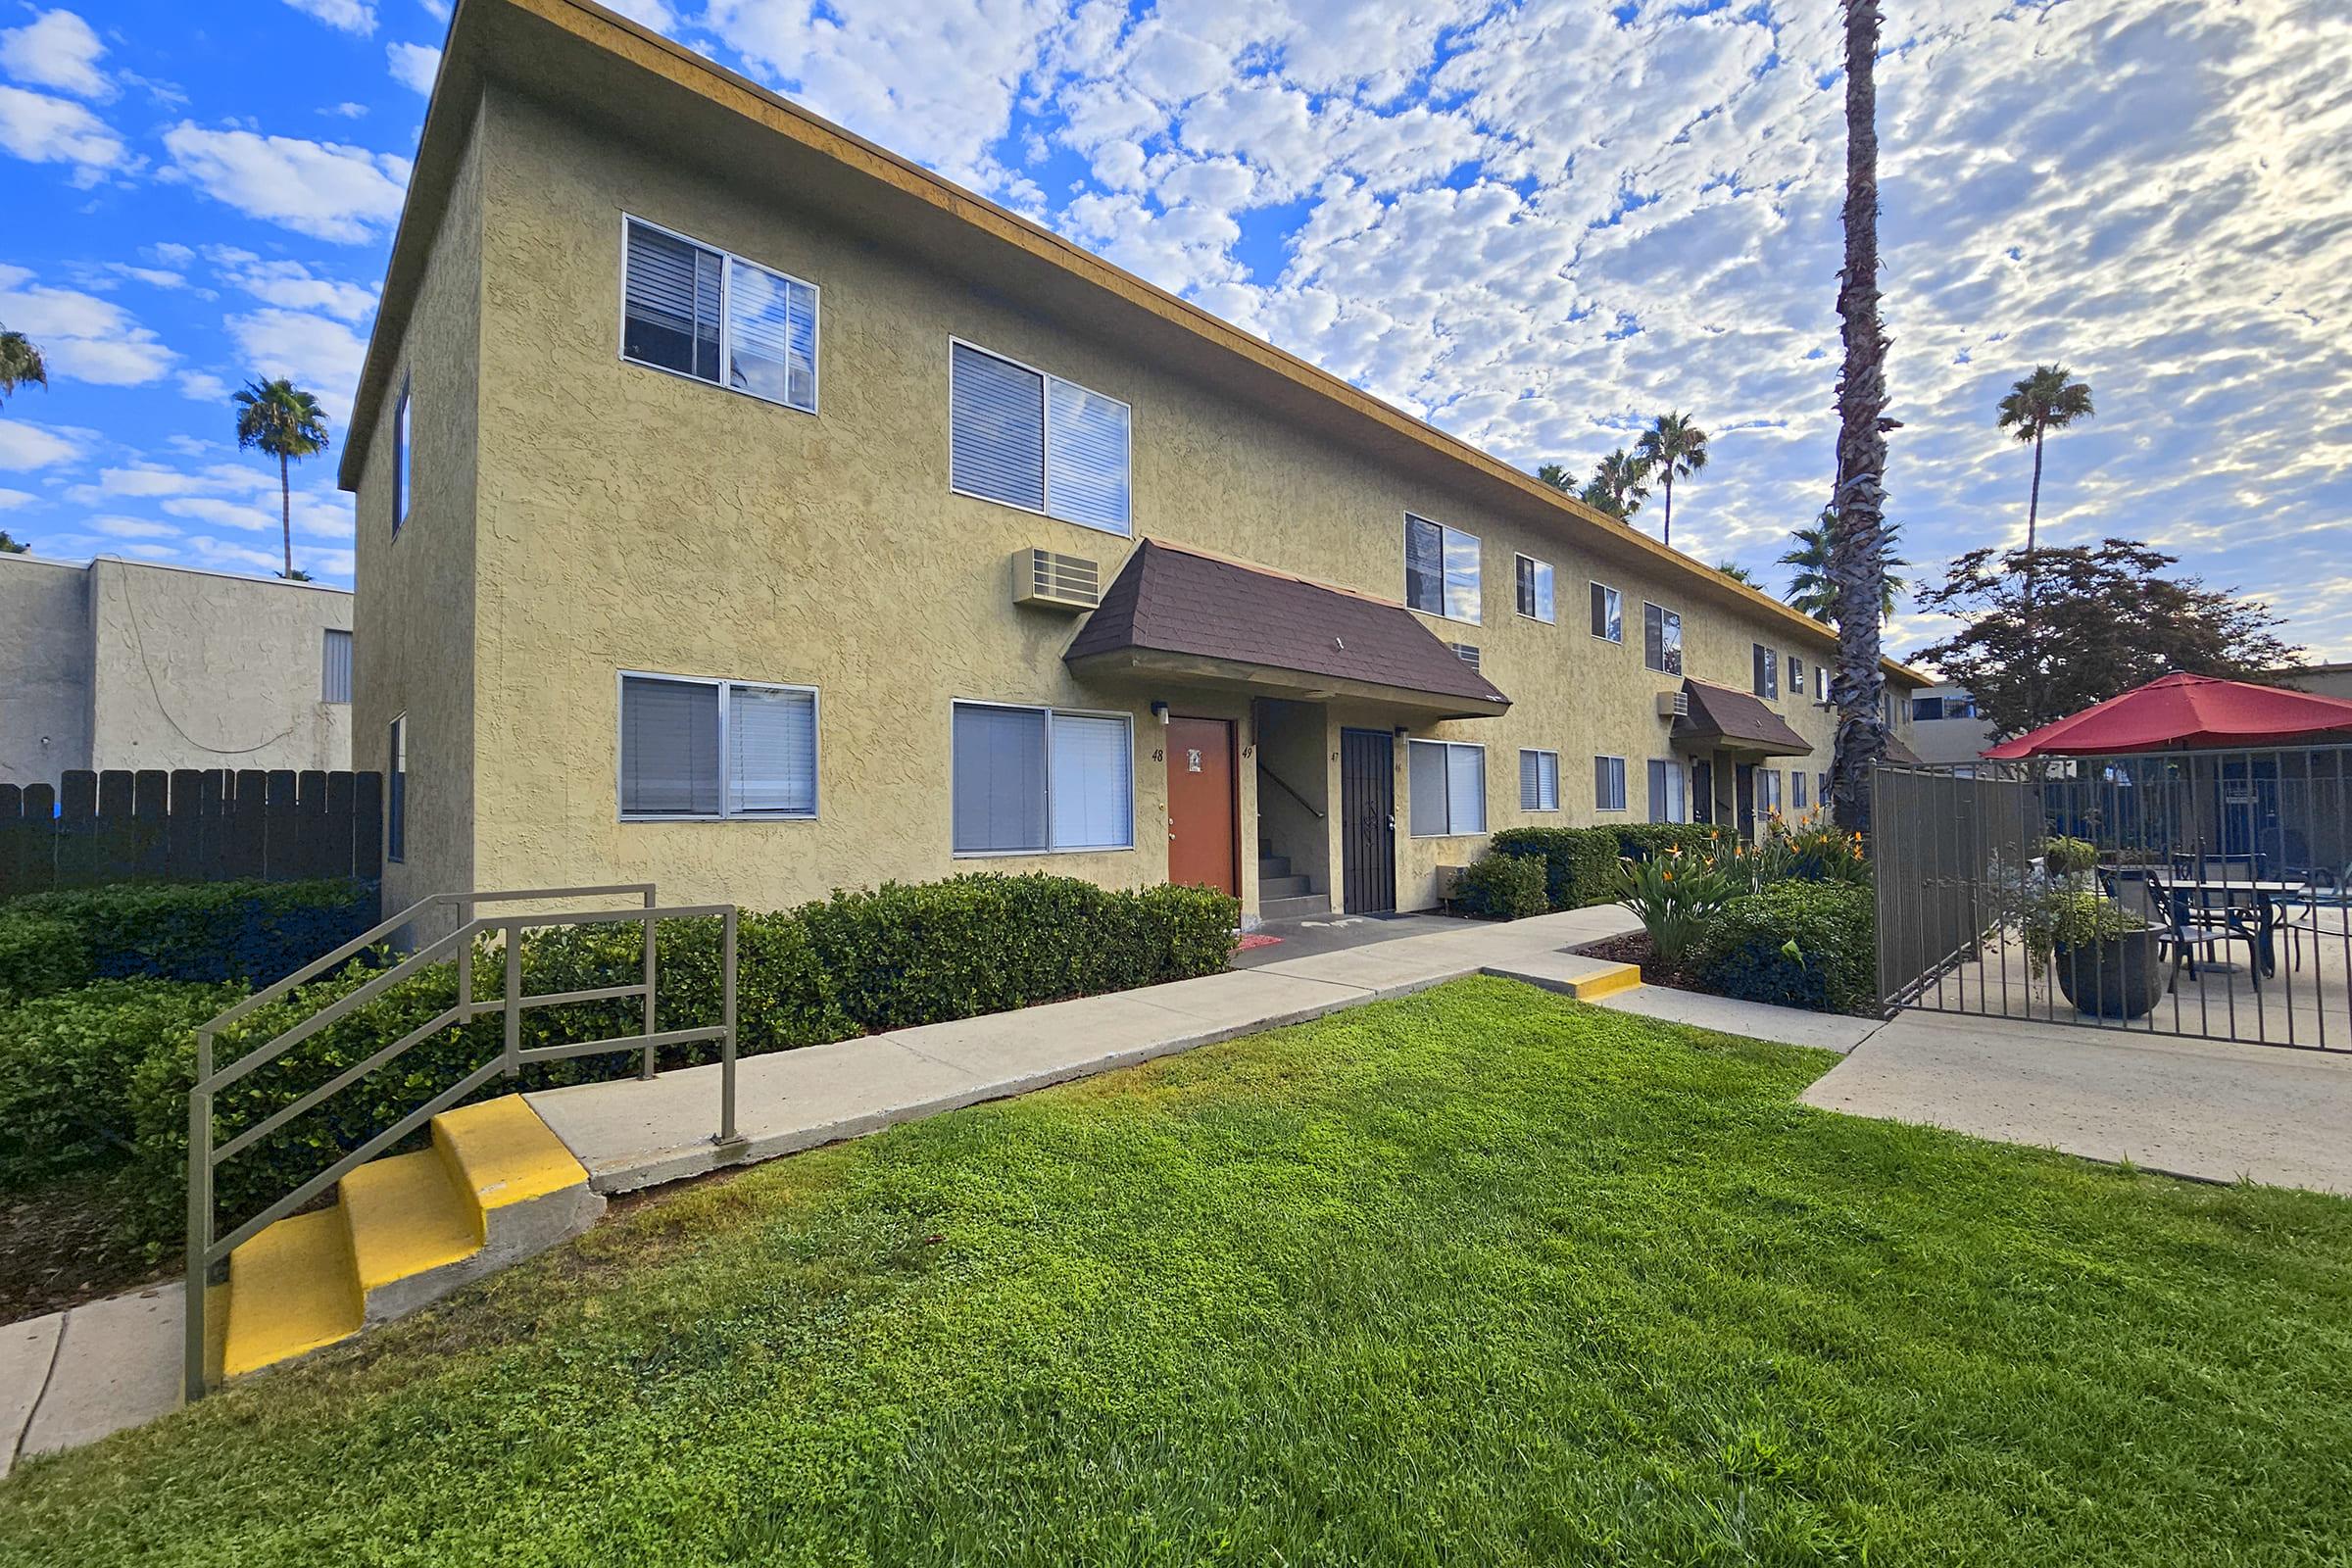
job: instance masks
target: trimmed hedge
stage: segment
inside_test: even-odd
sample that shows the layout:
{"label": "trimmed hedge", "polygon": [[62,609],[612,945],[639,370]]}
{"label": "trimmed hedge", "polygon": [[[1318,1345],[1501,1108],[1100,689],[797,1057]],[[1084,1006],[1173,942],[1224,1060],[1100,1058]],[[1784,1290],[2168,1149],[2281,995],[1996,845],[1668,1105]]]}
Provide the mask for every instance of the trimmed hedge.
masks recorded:
{"label": "trimmed hedge", "polygon": [[1788,879],[1724,904],[1695,946],[1692,956],[1702,986],[1733,998],[1822,1011],[1871,1015],[1877,1012],[1874,901],[1868,886]]}
{"label": "trimmed hedge", "polygon": [[371,882],[332,880],[289,883],[128,884],[30,895],[0,906],[0,1002],[46,995],[97,980],[143,977],[197,982],[240,981],[252,986],[268,985],[365,931],[378,919],[376,888]]}
{"label": "trimmed hedge", "polygon": [[[1239,903],[1207,889],[1161,886],[1127,892],[1038,873],[983,874],[835,896],[789,911],[744,915],[739,922],[738,1007],[741,1053],[758,1054],[1216,972],[1231,959]],[[242,1220],[498,1054],[503,1024],[495,1012],[438,1034],[228,1162],[216,1180],[223,1226]],[[430,1018],[456,1001],[456,964],[428,965],[217,1097],[216,1135],[224,1142]],[[147,1235],[160,1240],[177,1234],[185,1177],[186,1100],[195,1070],[191,1031],[165,1039],[135,1073],[131,1094],[135,1143],[154,1206],[140,1216]],[[527,995],[630,984],[643,972],[640,927],[619,923],[547,929],[525,938],[522,968]],[[660,1029],[717,1023],[722,1009],[719,921],[663,921],[659,936]],[[242,1019],[217,1042],[217,1061],[230,1062],[371,978],[357,964]],[[618,1000],[525,1012],[523,1047],[631,1035],[642,1028],[641,1003]],[[617,1054],[530,1066],[518,1083],[493,1079],[479,1097],[628,1075],[637,1058]],[[485,946],[475,955],[475,998],[490,1001],[503,989],[503,956]],[[666,1050],[665,1066],[711,1058],[715,1047]]]}
{"label": "trimmed hedge", "polygon": [[1458,910],[1473,917],[1509,920],[1544,914],[1548,908],[1545,865],[1531,858],[1489,852],[1460,872],[1450,899]]}
{"label": "trimmed hedge", "polygon": [[1549,908],[1555,911],[1614,903],[1617,862],[1622,858],[1642,858],[1679,847],[1688,853],[1704,850],[1729,830],[1714,825],[1642,823],[1584,828],[1512,828],[1494,833],[1490,847],[1498,855],[1542,860],[1545,871],[1545,894]]}

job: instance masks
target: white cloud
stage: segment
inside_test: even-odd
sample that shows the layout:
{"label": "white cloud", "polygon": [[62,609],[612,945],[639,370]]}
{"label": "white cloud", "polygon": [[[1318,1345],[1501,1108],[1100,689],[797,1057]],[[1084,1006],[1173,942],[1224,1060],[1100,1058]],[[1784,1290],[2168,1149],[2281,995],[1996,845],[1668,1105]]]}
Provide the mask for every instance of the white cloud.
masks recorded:
{"label": "white cloud", "polygon": [[286,0],[292,7],[333,27],[363,35],[371,34],[376,26],[376,17],[373,5],[367,0]]}
{"label": "white cloud", "polygon": [[64,426],[39,426],[0,416],[0,469],[30,470],[77,459],[98,439],[96,431]]}
{"label": "white cloud", "polygon": [[82,105],[64,99],[10,86],[0,86],[0,146],[16,157],[30,162],[74,165],[75,183],[85,186],[131,163],[127,147],[107,123]]}
{"label": "white cloud", "polygon": [[253,531],[277,528],[280,522],[273,495],[267,503],[258,499],[245,503],[210,498],[185,497],[166,500],[161,503],[162,510],[171,514],[221,526]]}
{"label": "white cloud", "polygon": [[184,122],[166,132],[164,141],[173,160],[170,174],[198,184],[217,199],[247,214],[321,239],[342,243],[365,242],[398,217],[410,168],[407,160],[347,145],[267,135],[241,129],[212,130]]}
{"label": "white cloud", "polygon": [[386,46],[390,73],[395,80],[418,93],[430,94],[442,55],[439,47],[396,42]]}
{"label": "white cloud", "polygon": [[249,364],[266,376],[286,376],[316,393],[333,420],[339,423],[348,407],[366,353],[367,341],[342,322],[315,314],[272,308],[230,318],[225,324]]}
{"label": "white cloud", "polygon": [[10,488],[0,487],[0,511],[13,510],[26,505],[37,499],[29,492]]}
{"label": "white cloud", "polygon": [[[656,31],[674,32],[679,24],[676,16],[664,0],[609,0],[609,8]],[[448,11],[444,7],[435,14],[446,16]],[[427,0],[428,9],[433,9],[431,0]]]}
{"label": "white cloud", "polygon": [[88,98],[104,100],[117,91],[97,64],[107,48],[84,20],[73,12],[60,9],[36,14],[34,21],[15,28],[0,29],[0,67],[16,79]]}
{"label": "white cloud", "polygon": [[84,292],[38,284],[27,270],[0,264],[0,319],[36,340],[54,376],[107,385],[139,385],[159,379],[176,357],[130,313],[111,301]]}
{"label": "white cloud", "polygon": [[205,402],[224,401],[229,395],[229,385],[220,376],[209,372],[182,371],[177,379],[182,395],[193,400]]}
{"label": "white cloud", "polygon": [[85,525],[97,532],[112,538],[160,540],[179,538],[181,530],[174,525],[141,518],[110,514],[90,517]]}
{"label": "white cloud", "polygon": [[356,320],[373,312],[377,297],[373,287],[317,276],[300,261],[264,261],[254,258],[237,263],[222,273],[223,280],[271,305],[293,310],[318,310],[346,320]]}
{"label": "white cloud", "polygon": [[318,110],[318,114],[351,120],[365,117],[368,112],[368,105],[356,101],[345,101]]}

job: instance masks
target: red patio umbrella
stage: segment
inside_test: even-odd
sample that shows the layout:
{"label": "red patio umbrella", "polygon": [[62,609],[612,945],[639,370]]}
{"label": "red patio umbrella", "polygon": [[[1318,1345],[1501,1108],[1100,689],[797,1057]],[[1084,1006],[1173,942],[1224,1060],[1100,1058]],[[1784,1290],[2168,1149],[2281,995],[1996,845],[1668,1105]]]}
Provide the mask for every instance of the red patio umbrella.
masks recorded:
{"label": "red patio umbrella", "polygon": [[2212,749],[2291,745],[2352,729],[2352,702],[2240,681],[2174,672],[1984,752],[1986,759],[2011,760],[2041,756],[2100,755],[2179,749]]}

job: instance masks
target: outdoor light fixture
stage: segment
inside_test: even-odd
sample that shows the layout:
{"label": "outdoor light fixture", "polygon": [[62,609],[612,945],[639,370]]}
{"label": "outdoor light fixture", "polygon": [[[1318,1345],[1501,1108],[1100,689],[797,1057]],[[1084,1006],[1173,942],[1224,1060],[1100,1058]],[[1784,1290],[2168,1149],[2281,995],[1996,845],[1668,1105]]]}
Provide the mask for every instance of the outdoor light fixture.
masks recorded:
{"label": "outdoor light fixture", "polygon": [[1170,718],[1170,710],[1169,706],[1165,701],[1155,700],[1150,704],[1150,710],[1161,724],[1166,725]]}
{"label": "outdoor light fixture", "polygon": [[1395,729],[1395,736],[1400,739],[1409,737],[1410,731],[1409,726],[1397,725]]}

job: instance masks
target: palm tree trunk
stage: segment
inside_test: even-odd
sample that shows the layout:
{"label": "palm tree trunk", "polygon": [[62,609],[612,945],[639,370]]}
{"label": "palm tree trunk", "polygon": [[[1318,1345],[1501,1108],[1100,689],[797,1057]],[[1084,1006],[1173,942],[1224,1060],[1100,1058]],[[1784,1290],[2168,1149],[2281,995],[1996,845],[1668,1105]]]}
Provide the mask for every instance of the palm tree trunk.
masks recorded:
{"label": "palm tree trunk", "polygon": [[1670,467],[1663,480],[1664,514],[1662,542],[1671,547],[1672,478]]}
{"label": "palm tree trunk", "polygon": [[1840,418],[1830,572],[1835,591],[1839,649],[1833,695],[1838,715],[1831,794],[1835,820],[1843,829],[1860,833],[1870,830],[1870,776],[1886,749],[1887,734],[1882,711],[1880,603],[1885,569],[1884,475],[1886,448],[1885,355],[1887,346],[1880,316],[1874,69],[1881,22],[1876,0],[1845,0],[1846,188],[1843,214],[1844,253],[1838,299],[1844,354],[1837,397]]}
{"label": "palm tree trunk", "polygon": [[284,564],[283,576],[286,580],[293,580],[293,565],[291,552],[290,496],[290,464],[286,455],[280,453],[281,480],[281,519]]}
{"label": "palm tree trunk", "polygon": [[2043,466],[2043,444],[2047,428],[2038,422],[2035,426],[2033,474],[2030,491],[2029,531],[2026,549],[2024,596],[2022,625],[2026,667],[2024,672],[2025,706],[2029,728],[2037,726],[2039,675],[2035,612],[2037,597],[2037,524],[2038,491]]}

